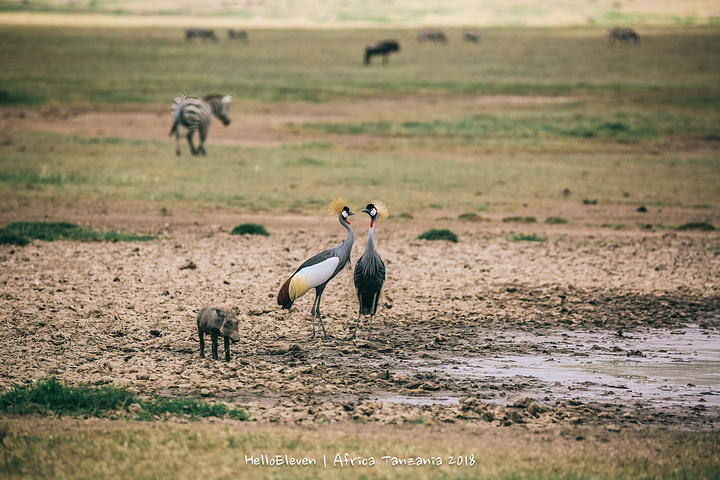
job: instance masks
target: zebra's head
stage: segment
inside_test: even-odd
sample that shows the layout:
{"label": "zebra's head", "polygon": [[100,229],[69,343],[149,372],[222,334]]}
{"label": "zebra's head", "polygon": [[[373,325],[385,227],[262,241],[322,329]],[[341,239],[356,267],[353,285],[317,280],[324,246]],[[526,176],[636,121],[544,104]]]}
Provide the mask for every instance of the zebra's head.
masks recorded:
{"label": "zebra's head", "polygon": [[218,94],[212,94],[205,97],[205,101],[211,106],[214,115],[218,117],[222,121],[225,126],[229,125],[231,121],[228,115],[229,111],[229,105],[232,100],[232,96],[230,95],[223,96]]}

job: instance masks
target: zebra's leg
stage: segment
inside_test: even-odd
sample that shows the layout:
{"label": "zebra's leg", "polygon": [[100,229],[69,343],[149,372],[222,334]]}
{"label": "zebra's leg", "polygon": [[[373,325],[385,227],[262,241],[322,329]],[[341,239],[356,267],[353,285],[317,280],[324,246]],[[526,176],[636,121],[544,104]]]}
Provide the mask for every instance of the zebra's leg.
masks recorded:
{"label": "zebra's leg", "polygon": [[181,153],[180,142],[180,129],[179,125],[175,127],[174,131],[176,139],[176,156],[180,157]]}
{"label": "zebra's leg", "polygon": [[188,129],[188,132],[186,137],[192,154],[196,156],[199,154],[195,147],[193,143],[192,137],[194,133],[194,129]]}
{"label": "zebra's leg", "polygon": [[203,156],[207,155],[204,147],[204,143],[206,139],[208,130],[205,126],[201,125],[198,130],[199,138],[199,143],[198,150]]}

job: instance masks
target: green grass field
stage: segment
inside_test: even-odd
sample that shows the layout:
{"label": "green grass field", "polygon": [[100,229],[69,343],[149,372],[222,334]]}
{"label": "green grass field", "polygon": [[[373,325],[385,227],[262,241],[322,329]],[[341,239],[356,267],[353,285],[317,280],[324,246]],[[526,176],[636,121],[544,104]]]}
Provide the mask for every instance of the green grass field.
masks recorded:
{"label": "green grass field", "polygon": [[[0,102],[11,108],[80,108],[85,110],[158,112],[158,122],[170,125],[165,115],[175,94],[185,91],[201,94],[215,91],[234,95],[233,116],[240,116],[285,104],[346,106],[358,112],[358,121],[287,122],[280,130],[324,136],[322,142],[289,142],[265,146],[218,145],[209,139],[210,156],[201,161],[185,156],[175,159],[170,138],[124,139],[121,131],[107,131],[101,136],[82,136],[34,131],[1,132],[0,198],[156,200],[200,204],[246,212],[320,211],[336,191],[346,192],[349,197],[381,196],[399,212],[438,208],[465,211],[512,210],[523,204],[541,205],[568,200],[561,194],[566,188],[574,193],[573,202],[589,197],[607,205],[639,204],[702,209],[715,218],[720,204],[720,161],[717,154],[719,123],[720,31],[715,27],[646,27],[640,47],[609,46],[602,27],[496,29],[483,30],[481,46],[459,43],[460,29],[447,29],[451,45],[417,45],[414,29],[378,30],[253,30],[250,45],[185,43],[182,28],[108,29],[10,26],[0,30],[0,53],[5,67],[0,73]],[[494,95],[528,98],[567,97],[563,103],[488,104],[461,111],[444,108],[444,99],[477,98]],[[403,47],[387,66],[361,66],[362,48],[369,40],[397,37]],[[373,113],[363,107],[366,99],[399,99],[411,108]],[[375,143],[356,148],[334,140],[338,135],[375,138]],[[433,102],[434,109],[413,109],[413,103]]]}

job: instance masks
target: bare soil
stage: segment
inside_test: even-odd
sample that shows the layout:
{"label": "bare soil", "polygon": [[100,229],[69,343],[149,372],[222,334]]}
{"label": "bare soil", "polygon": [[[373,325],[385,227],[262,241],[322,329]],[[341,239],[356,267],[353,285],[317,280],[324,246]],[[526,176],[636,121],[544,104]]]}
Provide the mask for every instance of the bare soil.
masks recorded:
{"label": "bare soil", "polygon": [[[0,225],[16,220],[71,221],[87,227],[159,234],[161,239],[145,243],[34,242],[26,247],[0,245],[0,343],[0,389],[53,375],[72,383],[127,385],[141,394],[202,397],[247,407],[257,422],[302,425],[351,421],[392,425],[412,423],[546,427],[582,425],[616,431],[627,426],[650,425],[697,430],[716,429],[720,411],[720,382],[717,377],[720,316],[720,237],[719,233],[620,230],[558,225],[509,225],[498,222],[461,222],[441,219],[381,222],[376,230],[376,246],[387,267],[386,289],[368,341],[368,317],[361,319],[358,341],[344,341],[358,317],[350,268],[342,272],[325,290],[321,311],[331,339],[311,338],[310,310],[314,292],[300,298],[289,312],[278,309],[275,296],[284,280],[308,257],[343,240],[346,234],[333,217],[273,216],[240,216],[218,210],[161,212],[155,203],[130,204],[109,201],[98,204],[7,203],[0,210]],[[158,136],[158,113],[128,114],[119,113],[5,110],[2,128],[55,129],[93,135]],[[201,306],[211,302],[224,302],[239,310],[241,341],[231,346],[230,362],[199,358],[195,318]],[[248,141],[282,141],[287,134],[263,125],[279,119],[257,114],[266,120],[248,120]],[[417,235],[430,228],[450,228],[461,236],[458,243],[417,241]],[[262,223],[272,236],[230,236],[231,227],[245,222]],[[367,241],[367,220],[358,214],[354,219],[356,239],[352,260],[357,261]],[[681,376],[647,370],[654,362],[685,367]],[[509,232],[547,236],[546,242],[513,242]],[[642,343],[646,339],[668,339],[668,346]],[[70,121],[54,122],[51,115],[71,115]],[[687,340],[685,347],[670,345],[679,336]],[[221,127],[214,128],[213,141],[222,140]]]}

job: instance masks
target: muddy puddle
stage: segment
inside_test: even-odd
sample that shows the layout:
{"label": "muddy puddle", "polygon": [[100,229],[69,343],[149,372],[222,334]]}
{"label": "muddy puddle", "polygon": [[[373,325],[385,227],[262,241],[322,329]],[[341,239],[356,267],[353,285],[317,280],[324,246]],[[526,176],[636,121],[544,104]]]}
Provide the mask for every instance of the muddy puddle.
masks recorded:
{"label": "muddy puddle", "polygon": [[[430,372],[436,377],[457,381],[474,380],[480,391],[479,396],[490,403],[506,404],[519,394],[509,391],[553,403],[571,400],[586,402],[638,403],[653,406],[695,407],[699,404],[715,407],[720,406],[720,334],[691,325],[681,329],[658,329],[632,333],[600,331],[593,332],[551,331],[543,333],[507,332],[492,341],[501,353],[516,350],[518,346],[533,344],[533,348],[525,354],[506,354],[482,356],[449,356],[431,360],[406,360],[403,374],[414,375],[420,372]],[[458,403],[459,396],[438,394],[428,396],[399,395],[377,396],[378,400],[421,405]]]}

